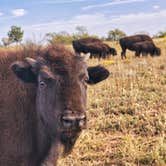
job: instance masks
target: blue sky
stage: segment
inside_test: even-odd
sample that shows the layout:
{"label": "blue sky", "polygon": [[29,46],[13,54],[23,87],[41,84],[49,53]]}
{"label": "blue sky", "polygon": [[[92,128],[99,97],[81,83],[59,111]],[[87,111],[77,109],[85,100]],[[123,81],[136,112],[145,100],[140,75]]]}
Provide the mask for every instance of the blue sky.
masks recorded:
{"label": "blue sky", "polygon": [[108,31],[113,29],[118,28],[124,31],[129,35],[136,32],[147,31],[152,35],[156,33],[160,30],[166,30],[166,0],[0,0],[0,38],[6,37],[8,31],[12,25],[21,26],[24,31],[25,38],[36,38],[38,39],[43,37],[45,33],[52,32],[66,31],[70,33],[74,32],[76,26],[80,25],[82,26],[86,26],[90,34],[96,34],[102,36],[106,35]]}

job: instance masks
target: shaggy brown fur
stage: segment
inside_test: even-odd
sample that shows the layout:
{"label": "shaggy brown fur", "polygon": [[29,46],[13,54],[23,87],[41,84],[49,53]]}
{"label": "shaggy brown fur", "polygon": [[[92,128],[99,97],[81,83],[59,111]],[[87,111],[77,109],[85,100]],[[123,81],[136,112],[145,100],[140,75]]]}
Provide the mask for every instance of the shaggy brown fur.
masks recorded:
{"label": "shaggy brown fur", "polygon": [[[35,138],[36,129],[36,125],[37,118],[36,120],[35,103],[35,87],[31,85],[23,84],[19,81],[10,69],[10,66],[12,62],[19,59],[19,60],[24,58],[20,50],[16,51],[6,51],[0,53],[0,134],[0,165],[9,166],[14,166],[18,165],[23,166],[23,165],[28,166],[31,164],[24,157],[32,158],[32,165],[35,164],[33,159],[37,152],[37,141]],[[19,154],[19,160],[15,157]]]}
{"label": "shaggy brown fur", "polygon": [[[41,166],[46,159],[51,163],[55,163],[59,155],[59,149],[63,144],[64,150],[64,154],[68,154],[72,149],[76,140],[80,134],[81,130],[86,126],[85,110],[86,98],[86,81],[93,84],[108,78],[109,73],[104,67],[92,67],[87,69],[86,64],[81,57],[77,57],[71,52],[62,46],[55,46],[50,46],[44,49],[36,49],[37,47],[13,51],[9,51],[0,52],[0,165],[5,166]],[[35,68],[28,63],[24,58],[28,56],[35,58],[37,63]],[[31,82],[28,83],[29,75],[33,75],[35,79],[30,78]],[[89,82],[87,79],[87,73],[89,73]],[[97,76],[94,72],[97,68]],[[24,77],[26,73],[28,77]],[[10,67],[13,62],[12,68]],[[24,84],[21,80],[25,82]]]}

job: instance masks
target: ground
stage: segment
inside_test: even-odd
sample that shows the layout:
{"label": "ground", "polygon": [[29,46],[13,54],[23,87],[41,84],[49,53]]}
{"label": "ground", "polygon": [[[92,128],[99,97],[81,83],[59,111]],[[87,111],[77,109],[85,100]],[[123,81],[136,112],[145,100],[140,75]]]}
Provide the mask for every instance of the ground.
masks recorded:
{"label": "ground", "polygon": [[163,39],[155,41],[156,45],[162,48],[162,56],[153,58],[148,56],[148,57],[135,58],[133,53],[128,51],[127,54],[128,60],[121,60],[120,55],[120,49],[118,43],[108,43],[109,45],[117,48],[118,52],[118,56],[112,58],[108,61],[89,60],[87,64],[92,65],[100,63],[106,66],[109,70],[111,74],[109,78],[101,83],[88,87],[88,101],[87,105],[88,127],[81,135],[77,142],[73,151],[68,157],[59,160],[58,166],[166,166],[166,111],[166,40]]}

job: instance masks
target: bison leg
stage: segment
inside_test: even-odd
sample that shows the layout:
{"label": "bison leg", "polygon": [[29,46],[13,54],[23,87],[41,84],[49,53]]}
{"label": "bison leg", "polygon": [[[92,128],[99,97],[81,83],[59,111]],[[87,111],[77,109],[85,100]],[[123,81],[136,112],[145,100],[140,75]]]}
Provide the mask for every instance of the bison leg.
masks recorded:
{"label": "bison leg", "polygon": [[121,59],[126,58],[126,49],[122,49],[121,55]]}
{"label": "bison leg", "polygon": [[92,59],[93,58],[93,54],[91,52],[90,54],[90,59]]}
{"label": "bison leg", "polygon": [[102,54],[99,54],[98,59],[99,62],[102,56]]}
{"label": "bison leg", "polygon": [[136,57],[140,57],[140,51],[136,51],[135,54]]}
{"label": "bison leg", "polygon": [[106,53],[103,53],[102,55],[103,59],[106,59]]}

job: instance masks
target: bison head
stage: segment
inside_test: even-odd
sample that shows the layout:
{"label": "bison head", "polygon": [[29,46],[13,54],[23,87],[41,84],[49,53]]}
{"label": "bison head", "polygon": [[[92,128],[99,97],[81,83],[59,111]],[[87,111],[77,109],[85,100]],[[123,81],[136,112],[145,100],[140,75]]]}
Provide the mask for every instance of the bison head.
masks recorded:
{"label": "bison head", "polygon": [[117,52],[115,48],[110,48],[109,51],[109,53],[113,55],[114,56],[118,55],[117,54]]}
{"label": "bison head", "polygon": [[66,154],[70,152],[82,129],[86,128],[86,94],[87,84],[92,85],[97,83],[105,79],[109,76],[109,71],[101,66],[87,67],[86,63],[82,57],[74,56],[52,56],[47,53],[47,55],[40,57],[36,59],[28,58],[22,61],[17,61],[12,64],[11,68],[17,77],[21,80],[26,84],[34,84],[36,91],[36,110],[38,117],[39,122],[45,129],[44,131],[52,138],[58,138],[64,146],[64,153]]}
{"label": "bison head", "polygon": [[154,55],[160,56],[161,54],[161,49],[157,47],[156,46],[154,53]]}

